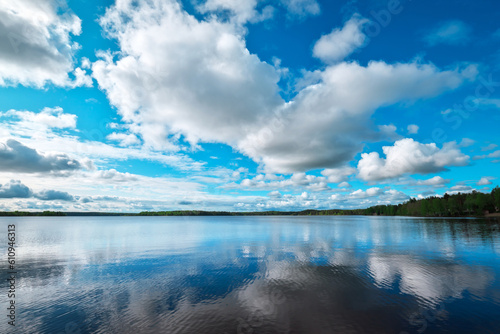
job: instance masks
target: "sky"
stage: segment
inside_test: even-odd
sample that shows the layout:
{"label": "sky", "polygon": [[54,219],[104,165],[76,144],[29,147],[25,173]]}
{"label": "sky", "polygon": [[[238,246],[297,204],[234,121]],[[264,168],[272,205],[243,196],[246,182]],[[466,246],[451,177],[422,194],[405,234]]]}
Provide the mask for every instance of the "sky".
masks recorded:
{"label": "sky", "polygon": [[36,0],[0,1],[0,211],[27,210],[130,212],[169,210],[209,210],[244,211],[365,208],[374,205],[400,203],[415,198],[474,191],[489,192],[499,184],[500,150],[500,4],[492,0],[462,0],[453,2],[437,0],[332,0],[150,0],[146,1]]}

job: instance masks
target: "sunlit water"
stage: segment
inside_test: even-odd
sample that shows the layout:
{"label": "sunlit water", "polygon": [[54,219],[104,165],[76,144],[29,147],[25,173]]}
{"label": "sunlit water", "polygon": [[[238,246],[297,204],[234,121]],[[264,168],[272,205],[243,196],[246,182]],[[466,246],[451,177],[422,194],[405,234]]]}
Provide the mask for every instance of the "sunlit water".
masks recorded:
{"label": "sunlit water", "polygon": [[3,255],[2,272],[6,272],[7,224],[15,224],[18,241],[17,255],[16,328],[7,325],[7,282],[3,278],[0,285],[0,333],[212,333],[216,334],[255,333],[500,333],[500,231],[496,221],[373,217],[302,217],[42,217],[0,218],[0,249]]}

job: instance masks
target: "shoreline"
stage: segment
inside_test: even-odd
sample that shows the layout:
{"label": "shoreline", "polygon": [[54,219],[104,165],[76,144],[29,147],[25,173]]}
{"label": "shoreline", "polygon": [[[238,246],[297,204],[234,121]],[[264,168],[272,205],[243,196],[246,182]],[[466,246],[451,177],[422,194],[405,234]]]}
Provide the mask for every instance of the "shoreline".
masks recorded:
{"label": "shoreline", "polygon": [[344,216],[389,217],[427,218],[453,219],[468,218],[483,219],[496,218],[500,218],[500,212],[490,213],[480,216],[466,215],[468,216],[428,216],[400,215],[362,214],[351,212],[344,213],[340,210],[315,210],[293,211],[273,211],[251,212],[231,212],[191,210],[187,211],[171,211],[149,212],[131,213],[109,212],[76,212],[28,211],[0,212],[0,217],[91,217],[100,217],[105,216],[116,217],[120,216],[125,217],[176,217],[185,216],[183,217],[211,216],[218,217],[231,216],[235,217],[240,216],[244,216],[248,217],[253,216]]}

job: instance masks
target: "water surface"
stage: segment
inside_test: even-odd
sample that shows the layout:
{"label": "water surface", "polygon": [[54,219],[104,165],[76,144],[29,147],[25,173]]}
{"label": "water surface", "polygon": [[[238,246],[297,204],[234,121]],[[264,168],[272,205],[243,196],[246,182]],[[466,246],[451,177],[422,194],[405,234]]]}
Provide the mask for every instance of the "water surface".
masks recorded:
{"label": "water surface", "polygon": [[[0,333],[212,333],[216,334],[251,333],[500,333],[500,234],[498,224],[492,221],[468,219],[420,219],[395,217],[301,216],[297,217],[12,217],[0,219],[0,248],[3,258],[2,265],[6,268],[6,232],[8,224],[16,224],[18,242],[17,257],[17,324],[15,332],[7,324],[4,313],[0,325]],[[7,305],[7,282],[1,279],[0,306]]]}

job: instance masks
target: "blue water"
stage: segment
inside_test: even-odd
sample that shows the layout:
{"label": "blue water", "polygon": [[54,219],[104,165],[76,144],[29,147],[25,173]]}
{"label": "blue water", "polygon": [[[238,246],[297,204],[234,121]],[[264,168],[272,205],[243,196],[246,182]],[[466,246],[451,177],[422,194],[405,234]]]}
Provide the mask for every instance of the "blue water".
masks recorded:
{"label": "blue water", "polygon": [[500,231],[498,222],[472,219],[424,219],[388,217],[303,216],[299,217],[38,217],[0,218],[0,250],[2,254],[2,273],[7,274],[7,225],[16,224],[16,327],[8,326],[6,314],[8,282],[3,278],[0,284],[1,333],[212,333],[216,334],[255,333],[500,333]]}

